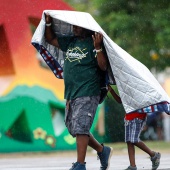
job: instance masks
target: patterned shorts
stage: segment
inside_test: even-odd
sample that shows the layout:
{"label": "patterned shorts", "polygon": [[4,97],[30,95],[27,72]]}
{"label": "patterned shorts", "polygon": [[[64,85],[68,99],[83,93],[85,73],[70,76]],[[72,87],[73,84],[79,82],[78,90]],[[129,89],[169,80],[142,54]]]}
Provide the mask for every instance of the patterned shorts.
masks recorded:
{"label": "patterned shorts", "polygon": [[135,119],[128,121],[130,120],[124,120],[125,124],[125,142],[127,142],[136,143],[140,141],[140,135],[142,131],[144,126],[146,123],[146,119],[144,120],[140,120],[142,119],[135,118]]}
{"label": "patterned shorts", "polygon": [[92,125],[95,115],[99,102],[100,96],[94,96],[90,97],[83,97],[77,98],[73,100],[67,101],[66,105],[65,114],[65,121],[66,127],[67,127],[70,134],[74,137],[78,134],[83,134],[90,135],[90,129]]}

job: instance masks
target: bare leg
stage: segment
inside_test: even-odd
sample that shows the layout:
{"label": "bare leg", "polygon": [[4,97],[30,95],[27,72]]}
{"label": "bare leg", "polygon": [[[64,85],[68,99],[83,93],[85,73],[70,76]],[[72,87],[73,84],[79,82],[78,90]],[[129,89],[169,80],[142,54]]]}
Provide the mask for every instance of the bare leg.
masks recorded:
{"label": "bare leg", "polygon": [[89,136],[87,135],[76,135],[77,149],[77,162],[84,164],[86,155],[87,148],[89,141]]}
{"label": "bare leg", "polygon": [[128,153],[129,157],[130,164],[132,167],[136,167],[135,158],[135,145],[133,143],[129,142],[127,142]]}
{"label": "bare leg", "polygon": [[92,148],[98,152],[102,152],[103,148],[103,146],[94,138],[92,134],[90,134],[89,141],[88,145]]}
{"label": "bare leg", "polygon": [[153,157],[155,154],[155,152],[154,152],[147,147],[141,140],[140,142],[136,143],[133,144],[145,152],[151,156],[149,157]]}
{"label": "bare leg", "polygon": [[77,149],[77,162],[84,163],[86,155],[87,147],[88,145],[98,152],[102,152],[103,148],[103,146],[94,138],[92,134],[90,134],[90,137],[86,135],[76,135]]}

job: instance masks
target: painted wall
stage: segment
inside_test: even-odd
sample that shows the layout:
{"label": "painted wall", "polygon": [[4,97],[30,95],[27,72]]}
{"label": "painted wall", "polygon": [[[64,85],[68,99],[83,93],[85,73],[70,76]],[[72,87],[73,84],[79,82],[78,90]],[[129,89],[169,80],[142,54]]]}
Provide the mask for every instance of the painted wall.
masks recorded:
{"label": "painted wall", "polygon": [[65,102],[63,98],[64,88],[63,80],[58,80],[49,69],[41,66],[41,62],[37,57],[37,53],[35,49],[31,44],[31,39],[33,34],[34,28],[36,28],[41,18],[43,10],[47,9],[70,10],[74,10],[67,4],[60,0],[39,0],[35,1],[29,0],[25,1],[21,0],[0,0],[0,152],[34,151],[39,151],[71,149],[76,149],[75,140],[69,134],[64,124],[64,116]]}

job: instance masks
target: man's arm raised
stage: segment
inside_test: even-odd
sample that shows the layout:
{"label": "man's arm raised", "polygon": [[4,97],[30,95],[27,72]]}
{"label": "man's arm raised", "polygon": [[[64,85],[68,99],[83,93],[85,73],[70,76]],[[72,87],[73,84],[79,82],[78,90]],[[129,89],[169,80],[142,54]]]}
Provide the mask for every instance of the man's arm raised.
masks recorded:
{"label": "man's arm raised", "polygon": [[104,51],[103,53],[102,49],[103,35],[100,33],[96,33],[95,31],[95,35],[92,35],[93,40],[95,49],[96,49],[97,57],[98,64],[101,70],[106,71],[108,65],[108,61],[107,56],[106,58]]}
{"label": "man's arm raised", "polygon": [[51,16],[47,13],[46,15],[45,13],[45,20],[46,24],[45,29],[45,35],[46,41],[50,44],[59,48],[59,46],[57,38],[54,33],[51,26],[52,22],[52,20]]}

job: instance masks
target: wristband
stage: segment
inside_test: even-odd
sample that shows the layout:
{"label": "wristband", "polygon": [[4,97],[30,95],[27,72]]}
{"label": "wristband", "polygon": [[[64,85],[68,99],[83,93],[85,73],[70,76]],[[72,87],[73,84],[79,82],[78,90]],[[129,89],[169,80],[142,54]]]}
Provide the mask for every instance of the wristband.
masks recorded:
{"label": "wristband", "polygon": [[102,52],[102,48],[98,50],[96,50],[96,53]]}
{"label": "wristband", "polygon": [[44,24],[48,27],[51,26],[51,23],[46,24],[48,23]]}

